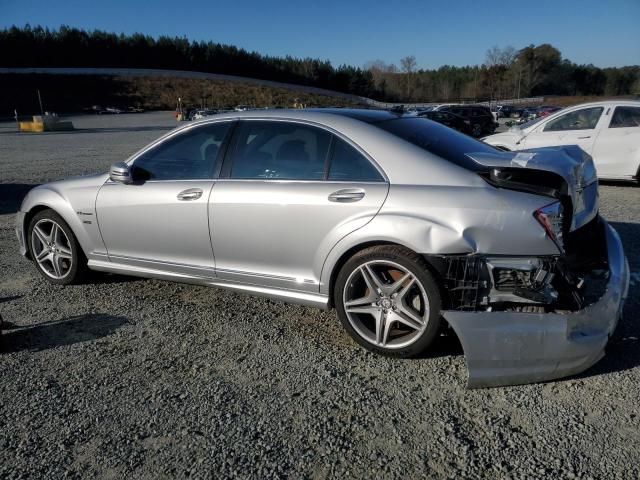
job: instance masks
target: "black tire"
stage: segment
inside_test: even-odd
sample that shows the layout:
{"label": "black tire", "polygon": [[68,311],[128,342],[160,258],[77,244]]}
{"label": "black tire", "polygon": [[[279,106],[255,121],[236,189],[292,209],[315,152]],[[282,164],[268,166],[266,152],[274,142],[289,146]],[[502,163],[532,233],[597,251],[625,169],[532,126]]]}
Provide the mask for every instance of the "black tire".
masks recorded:
{"label": "black tire", "polygon": [[[338,317],[345,329],[355,341],[368,350],[380,354],[393,357],[406,358],[418,356],[428,348],[440,331],[441,321],[441,308],[442,304],[440,290],[426,263],[422,257],[403,247],[395,246],[375,246],[363,250],[357,253],[342,266],[336,278],[333,294]],[[346,283],[354,272],[364,265],[376,261],[382,261],[391,262],[401,266],[408,270],[420,284],[427,296],[428,312],[423,313],[427,319],[425,329],[420,333],[416,332],[415,340],[409,345],[399,348],[388,348],[377,345],[361,335],[352,324],[345,310],[344,299]]]}
{"label": "black tire", "polygon": [[[86,277],[88,272],[87,259],[72,230],[61,216],[51,209],[47,209],[39,212],[30,220],[27,232],[27,244],[33,261],[41,275],[47,280],[52,283],[62,285],[67,285],[81,283]],[[71,266],[62,278],[53,278],[36,259],[33,249],[32,239],[34,227],[43,220],[53,221],[62,229],[68,240],[68,245],[71,251]]]}

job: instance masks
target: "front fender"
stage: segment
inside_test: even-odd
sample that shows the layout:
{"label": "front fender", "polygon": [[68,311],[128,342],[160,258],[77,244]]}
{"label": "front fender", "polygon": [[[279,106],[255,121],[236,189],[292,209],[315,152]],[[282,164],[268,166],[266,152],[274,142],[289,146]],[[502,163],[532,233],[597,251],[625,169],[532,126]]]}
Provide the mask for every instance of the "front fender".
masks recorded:
{"label": "front fender", "polygon": [[[72,230],[85,254],[89,256],[95,252],[106,252],[98,227],[95,214],[95,194],[98,188],[92,182],[88,185],[78,181],[78,185],[68,185],[63,188],[57,183],[44,184],[31,190],[24,199],[20,210],[23,215],[23,228],[26,233],[28,227],[27,222],[31,217],[28,213],[35,208],[45,207],[53,210],[62,217]],[[25,232],[24,238],[28,237]]]}

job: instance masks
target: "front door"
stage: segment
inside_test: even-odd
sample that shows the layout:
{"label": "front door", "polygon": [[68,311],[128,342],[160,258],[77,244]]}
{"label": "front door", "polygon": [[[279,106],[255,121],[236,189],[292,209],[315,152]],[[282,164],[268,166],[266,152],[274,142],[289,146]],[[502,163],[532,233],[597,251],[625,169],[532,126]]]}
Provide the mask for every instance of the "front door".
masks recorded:
{"label": "front door", "polygon": [[593,147],[598,131],[597,127],[605,107],[599,106],[581,109],[566,113],[543,123],[526,136],[521,142],[521,148],[532,148],[552,146],[573,145],[579,145],[586,153],[592,154]]}
{"label": "front door", "polygon": [[215,268],[208,223],[208,201],[214,184],[220,151],[231,124],[226,121],[186,129],[170,137],[134,159],[131,168],[134,181],[131,185],[108,180],[99,191],[96,202],[97,220],[111,261],[131,266],[201,277],[213,277]]}
{"label": "front door", "polygon": [[382,175],[363,153],[344,140],[323,129],[305,124],[285,121],[247,121],[240,123],[233,142],[235,146],[225,163],[223,177],[216,184],[211,197],[211,213],[212,239],[216,260],[217,275],[221,279],[264,286],[318,293],[322,265],[332,247],[344,236],[368,223],[381,207],[388,192],[388,185]]}

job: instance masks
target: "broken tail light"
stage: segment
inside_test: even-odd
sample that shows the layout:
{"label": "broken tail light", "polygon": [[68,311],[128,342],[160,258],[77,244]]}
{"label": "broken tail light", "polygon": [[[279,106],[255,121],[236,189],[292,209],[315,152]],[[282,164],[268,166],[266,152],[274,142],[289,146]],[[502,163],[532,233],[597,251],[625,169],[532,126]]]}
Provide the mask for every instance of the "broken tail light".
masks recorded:
{"label": "broken tail light", "polygon": [[556,245],[561,251],[564,251],[563,234],[563,206],[559,200],[538,209],[534,212],[534,216],[544,229],[547,235]]}

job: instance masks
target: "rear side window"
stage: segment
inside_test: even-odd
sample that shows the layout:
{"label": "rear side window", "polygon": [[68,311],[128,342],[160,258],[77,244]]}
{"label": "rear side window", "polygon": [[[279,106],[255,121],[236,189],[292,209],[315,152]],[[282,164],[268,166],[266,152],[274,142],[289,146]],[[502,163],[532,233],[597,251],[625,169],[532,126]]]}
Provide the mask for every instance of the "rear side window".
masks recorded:
{"label": "rear side window", "polygon": [[193,128],[172,137],[149,150],[136,159],[133,165],[132,173],[136,180],[189,180],[213,178],[221,157],[220,152],[222,144],[231,126],[231,122],[211,124]]}
{"label": "rear side window", "polygon": [[472,153],[486,153],[495,154],[500,152],[494,147],[435,122],[422,118],[402,118],[384,121],[374,124],[376,126],[421,148],[444,159],[469,170],[480,171],[484,168],[466,155]]}
{"label": "rear side window", "polygon": [[231,178],[242,179],[278,179],[301,180],[324,180],[325,165],[327,158],[331,134],[319,128],[291,122],[275,121],[243,121],[237,131],[235,146],[232,156]]}
{"label": "rear side window", "polygon": [[328,180],[333,181],[351,181],[380,182],[384,180],[376,168],[372,165],[370,161],[366,158],[352,146],[337,137],[334,136],[333,153],[328,176]]}
{"label": "rear side window", "polygon": [[635,107],[619,106],[615,108],[614,114],[610,123],[609,128],[615,128],[636,127],[640,126],[640,107]]}

